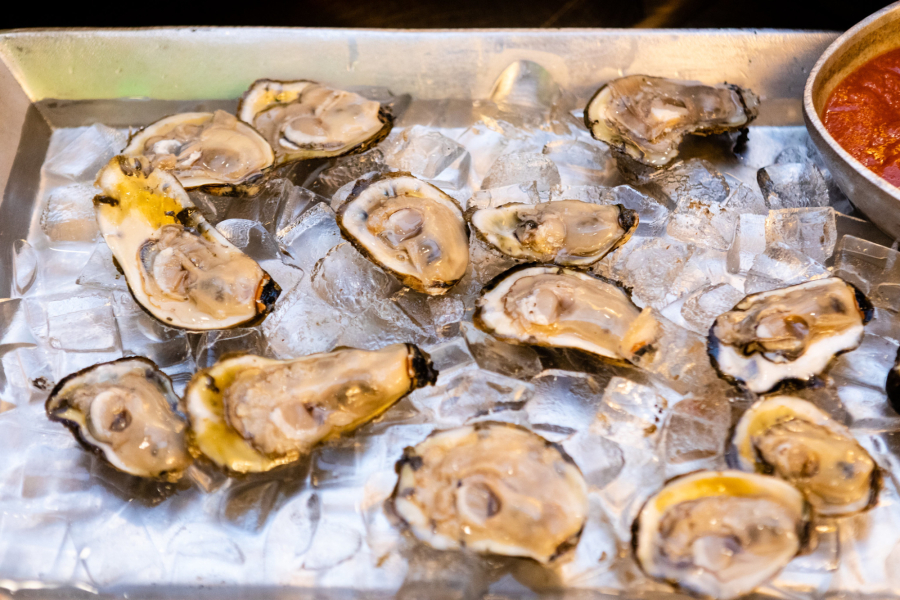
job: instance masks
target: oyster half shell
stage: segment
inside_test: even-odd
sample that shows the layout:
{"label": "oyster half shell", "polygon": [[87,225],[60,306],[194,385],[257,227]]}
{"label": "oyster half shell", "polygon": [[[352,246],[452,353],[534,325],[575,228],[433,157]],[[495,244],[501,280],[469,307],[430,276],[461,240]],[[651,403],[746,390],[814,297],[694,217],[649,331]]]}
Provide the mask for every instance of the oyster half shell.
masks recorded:
{"label": "oyster half shell", "polygon": [[397,466],[399,477],[392,499],[394,511],[416,538],[439,550],[467,548],[475,552],[527,557],[545,564],[577,543],[587,517],[588,508],[587,487],[581,472],[569,456],[556,445],[521,427],[505,423],[481,422],[476,424],[434,433],[416,446],[407,448]]}
{"label": "oyster half shell", "polygon": [[238,107],[238,117],[258,130],[274,149],[278,165],[295,160],[332,157],[363,151],[381,141],[391,130],[393,119],[389,112],[377,102],[369,100],[356,93],[335,89],[320,83],[305,80],[285,81],[262,79],[253,83],[243,96]]}
{"label": "oyster half shell", "polygon": [[344,349],[287,360],[277,360],[251,355],[226,358],[194,375],[186,390],[184,404],[191,424],[195,449],[216,464],[233,472],[262,472],[296,460],[307,453],[318,443],[354,429],[378,416],[414,389],[435,383],[436,374],[427,355],[412,344],[395,344],[376,351]]}
{"label": "oyster half shell", "polygon": [[745,128],[758,114],[759,98],[751,91],[731,84],[705,85],[699,82],[680,81],[643,75],[631,75],[611,81],[600,88],[589,102],[584,112],[585,123],[594,138],[605,142],[641,163],[655,167],[664,167],[678,155],[678,146],[686,134],[707,135]]}
{"label": "oyster half shell", "polygon": [[735,428],[730,458],[742,471],[770,473],[787,481],[803,492],[817,514],[829,516],[843,516],[864,510],[876,503],[879,486],[879,469],[870,455],[854,438],[850,431],[811,403],[801,399],[787,396],[773,396],[757,402],[746,411]]}
{"label": "oyster half shell", "polygon": [[145,156],[153,167],[171,172],[186,190],[203,186],[209,192],[221,187],[224,193],[239,184],[246,184],[258,178],[274,164],[275,156],[271,146],[258,132],[229,113],[220,110],[214,113],[200,112],[175,114],[157,121],[135,133],[122,153],[126,156]]}
{"label": "oyster half shell", "polygon": [[674,584],[691,593],[720,600],[728,600],[750,592],[776,575],[806,544],[809,527],[809,510],[802,494],[790,485],[777,478],[737,471],[703,471],[673,479],[646,502],[634,524],[633,545],[635,556],[641,568],[651,577]]}
{"label": "oyster half shell", "polygon": [[192,461],[186,442],[187,423],[177,412],[178,399],[167,376],[150,360],[138,356],[95,365],[66,377],[55,386],[46,403],[46,411],[50,419],[65,424],[84,447],[99,454],[118,470],[138,477],[176,481]]}
{"label": "oyster half shell", "polygon": [[98,174],[97,184],[105,194],[94,199],[99,229],[123,273],[135,300],[152,315],[168,326],[191,330],[209,330],[230,328],[259,321],[271,310],[281,290],[258,264],[235,247],[204,219],[194,207],[184,189],[172,174],[151,167],[147,158],[116,156]]}
{"label": "oyster half shell", "polygon": [[561,200],[533,205],[514,203],[469,212],[469,221],[477,234],[500,252],[517,259],[571,266],[585,266],[595,263],[628,240],[637,228],[639,219],[637,213],[620,205],[601,205],[575,200]]}

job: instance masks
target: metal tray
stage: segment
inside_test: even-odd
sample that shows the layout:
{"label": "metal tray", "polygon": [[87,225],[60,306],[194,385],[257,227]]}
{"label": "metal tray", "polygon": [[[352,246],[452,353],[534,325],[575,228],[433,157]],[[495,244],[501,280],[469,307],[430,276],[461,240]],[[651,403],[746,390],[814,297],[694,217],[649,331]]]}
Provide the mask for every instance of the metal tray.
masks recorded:
{"label": "metal tray", "polygon": [[[255,28],[166,28],[106,30],[29,30],[0,32],[0,224],[0,297],[10,296],[13,242],[27,233],[40,180],[40,170],[53,129],[101,122],[113,126],[140,126],[172,112],[212,107],[233,108],[236,99],[249,83],[260,77],[321,79],[340,86],[380,86],[421,99],[486,99],[498,74],[514,60],[527,59],[543,65],[562,86],[585,101],[601,82],[624,74],[647,73],[673,78],[726,81],[753,88],[763,99],[761,114],[755,125],[795,128],[802,126],[802,93],[809,70],[837,34],[820,32],[733,30],[452,30],[410,31]],[[379,597],[385,594],[345,589],[263,588],[187,588],[166,586],[110,589],[112,597],[149,598],[202,597],[219,598],[312,598]],[[48,598],[97,597],[93,591],[71,588],[31,589],[41,582],[17,582],[0,572],[0,585],[11,597]],[[465,590],[432,590],[428,597],[465,597]],[[535,593],[523,589],[491,597],[535,597]],[[603,593],[578,590],[578,598],[606,597]]]}

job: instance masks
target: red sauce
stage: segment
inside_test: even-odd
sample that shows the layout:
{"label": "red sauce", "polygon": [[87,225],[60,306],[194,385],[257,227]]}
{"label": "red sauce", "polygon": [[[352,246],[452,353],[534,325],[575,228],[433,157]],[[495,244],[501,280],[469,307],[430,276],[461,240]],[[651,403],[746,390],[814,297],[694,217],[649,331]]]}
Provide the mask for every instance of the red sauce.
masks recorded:
{"label": "red sauce", "polygon": [[827,130],[843,148],[869,169],[894,185],[900,188],[900,47],[878,56],[858,68],[844,79],[832,92],[824,108],[824,123]]}

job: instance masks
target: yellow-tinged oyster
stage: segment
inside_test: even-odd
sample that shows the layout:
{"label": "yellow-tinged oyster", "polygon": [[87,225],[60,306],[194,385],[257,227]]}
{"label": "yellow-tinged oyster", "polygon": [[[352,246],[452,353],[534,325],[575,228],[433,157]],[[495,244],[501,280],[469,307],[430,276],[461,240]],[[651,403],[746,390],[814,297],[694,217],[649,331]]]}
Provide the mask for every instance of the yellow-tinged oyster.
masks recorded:
{"label": "yellow-tinged oyster", "polygon": [[105,194],[94,198],[98,224],[104,239],[122,270],[136,301],[155,317],[169,326],[192,330],[224,329],[259,321],[270,311],[281,290],[258,264],[235,247],[204,219],[194,207],[184,189],[171,173],[152,168],[146,158],[117,156],[98,175],[97,184]]}
{"label": "yellow-tinged oyster", "polygon": [[46,411],[51,420],[60,422],[67,426],[83,446],[99,454],[120,471],[140,477],[177,481],[192,461],[186,445],[186,422],[176,411],[178,399],[167,376],[159,370],[153,362],[141,357],[131,357],[93,366],[68,376],[58,383],[46,401]]}
{"label": "yellow-tinged oyster", "polygon": [[245,184],[259,177],[274,164],[275,156],[271,146],[258,132],[229,113],[220,110],[213,113],[202,112],[180,113],[164,118],[134,133],[122,154],[126,156],[143,156],[148,159],[152,167],[169,171],[176,177],[184,188],[208,187],[211,192],[216,186],[229,189],[238,184]]}
{"label": "yellow-tinged oyster", "polygon": [[356,93],[335,89],[313,81],[279,81],[262,79],[253,83],[243,96],[238,107],[238,117],[256,128],[271,145],[274,150],[278,164],[296,160],[324,157],[332,157],[362,151],[378,143],[389,133],[393,121],[389,112],[377,102],[369,100]]}
{"label": "yellow-tinged oyster", "polygon": [[227,358],[196,374],[186,389],[184,403],[191,424],[195,449],[220,466],[235,472],[262,472],[293,461],[306,454],[319,442],[352,430],[376,417],[414,389],[435,383],[436,374],[427,355],[411,344],[395,344],[376,351],[344,349],[287,360],[278,360],[249,355]]}
{"label": "yellow-tinged oyster", "polygon": [[415,537],[439,550],[467,548],[477,552],[527,557],[546,564],[577,543],[588,513],[587,486],[580,470],[558,446],[523,428],[505,423],[481,422],[476,424],[434,433],[416,446],[407,448],[397,466],[399,477],[393,497],[393,509]]}

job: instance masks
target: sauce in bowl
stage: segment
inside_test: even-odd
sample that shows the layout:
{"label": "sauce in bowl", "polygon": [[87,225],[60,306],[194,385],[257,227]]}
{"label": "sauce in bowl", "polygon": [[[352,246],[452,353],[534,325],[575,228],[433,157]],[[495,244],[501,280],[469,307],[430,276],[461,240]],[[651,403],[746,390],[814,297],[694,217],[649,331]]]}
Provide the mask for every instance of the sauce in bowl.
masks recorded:
{"label": "sauce in bowl", "polygon": [[880,55],[856,69],[835,87],[824,106],[823,119],[825,127],[839,144],[866,167],[895,186],[900,187],[900,47]]}

